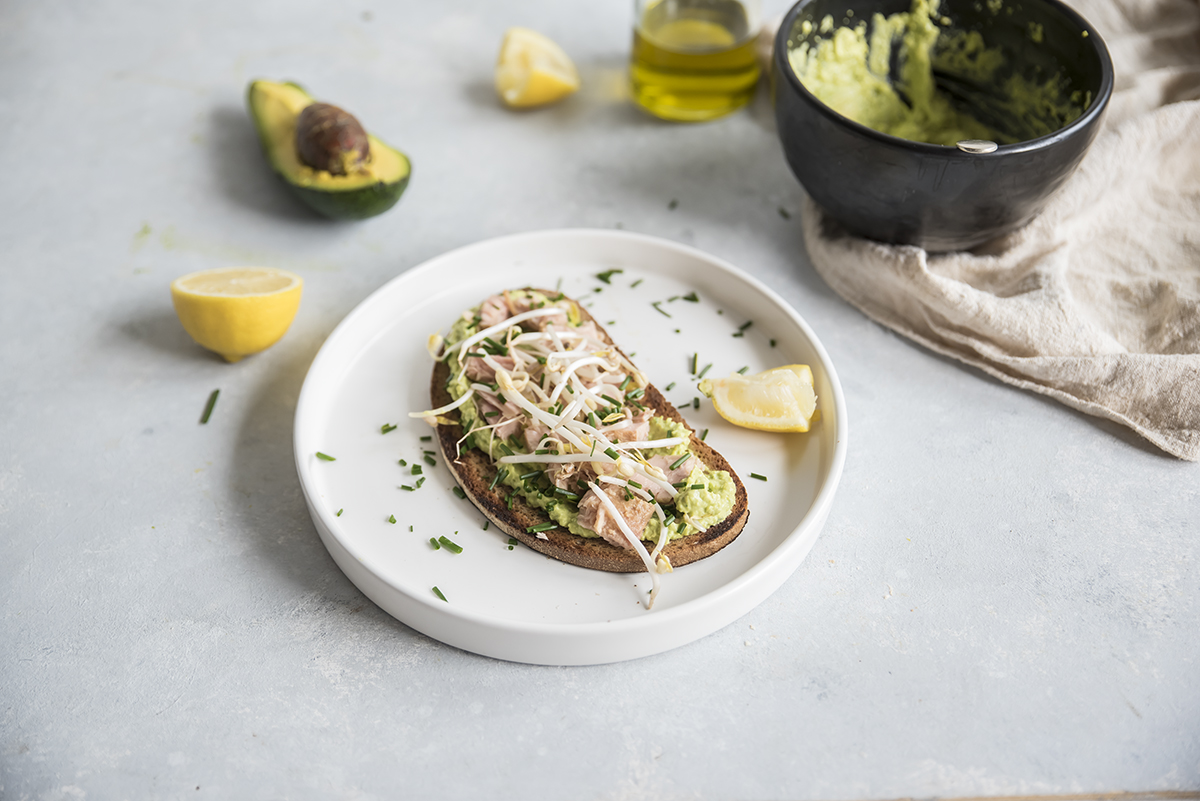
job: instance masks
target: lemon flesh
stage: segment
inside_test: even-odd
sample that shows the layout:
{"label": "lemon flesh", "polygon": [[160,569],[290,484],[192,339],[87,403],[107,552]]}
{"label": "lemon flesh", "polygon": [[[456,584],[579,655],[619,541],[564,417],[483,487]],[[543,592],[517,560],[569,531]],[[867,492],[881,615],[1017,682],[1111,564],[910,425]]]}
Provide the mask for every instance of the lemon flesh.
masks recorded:
{"label": "lemon flesh", "polygon": [[507,30],[503,40],[495,72],[495,87],[503,102],[514,109],[540,106],[558,101],[579,89],[580,81],[577,69],[569,57],[554,41],[532,30],[516,27]]}
{"label": "lemon flesh", "polygon": [[185,331],[200,345],[219,354],[230,362],[236,362],[248,355],[263,351],[275,343],[286,333],[298,309],[304,281],[296,274],[273,268],[238,267],[216,269],[187,274],[171,283],[172,302]]}
{"label": "lemon flesh", "polygon": [[714,408],[725,419],[737,426],[758,430],[778,432],[807,432],[816,410],[816,400],[811,369],[806,365],[788,365],[750,376],[732,375],[727,378],[701,381],[699,389],[712,399]]}

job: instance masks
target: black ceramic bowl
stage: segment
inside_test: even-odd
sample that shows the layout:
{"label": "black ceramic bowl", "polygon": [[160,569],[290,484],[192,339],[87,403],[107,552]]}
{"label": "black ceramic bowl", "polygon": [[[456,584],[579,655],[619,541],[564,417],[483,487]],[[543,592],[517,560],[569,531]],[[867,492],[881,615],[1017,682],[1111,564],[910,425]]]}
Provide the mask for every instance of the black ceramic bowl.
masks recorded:
{"label": "black ceramic bowl", "polygon": [[[852,121],[824,104],[805,88],[789,64],[788,51],[804,40],[815,41],[822,19],[830,14],[838,25],[845,18],[868,19],[876,12],[886,15],[909,10],[911,0],[800,0],[786,15],[776,37],[772,69],[775,114],[784,151],[792,171],[815,201],[852,233],[884,242],[919,245],[931,251],[965,250],[1015,230],[1033,218],[1078,165],[1098,130],[1113,87],[1113,67],[1106,48],[1095,28],[1058,0],[1006,0],[1002,13],[993,13],[982,0],[943,0],[938,14],[948,16],[954,28],[979,31],[988,47],[1000,47],[1014,69],[1052,74],[1060,70],[1074,90],[1091,93],[1091,103],[1082,115],[1064,127],[1040,137],[1005,145],[988,154],[966,153],[956,147],[921,143],[887,135]],[[1031,23],[1040,26],[1042,42],[1035,46],[1030,38]]]}

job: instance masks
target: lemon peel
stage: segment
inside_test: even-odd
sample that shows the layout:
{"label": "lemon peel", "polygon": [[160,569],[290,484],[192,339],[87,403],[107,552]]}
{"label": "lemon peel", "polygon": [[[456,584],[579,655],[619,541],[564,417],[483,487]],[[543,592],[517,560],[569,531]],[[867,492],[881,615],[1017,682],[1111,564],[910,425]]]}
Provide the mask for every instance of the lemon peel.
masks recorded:
{"label": "lemon peel", "polygon": [[303,280],[293,273],[275,268],[251,267],[232,267],[207,270],[188,274],[171,283],[172,300],[177,315],[186,332],[200,345],[219,354],[231,363],[269,348],[286,333],[297,312],[302,294]]}

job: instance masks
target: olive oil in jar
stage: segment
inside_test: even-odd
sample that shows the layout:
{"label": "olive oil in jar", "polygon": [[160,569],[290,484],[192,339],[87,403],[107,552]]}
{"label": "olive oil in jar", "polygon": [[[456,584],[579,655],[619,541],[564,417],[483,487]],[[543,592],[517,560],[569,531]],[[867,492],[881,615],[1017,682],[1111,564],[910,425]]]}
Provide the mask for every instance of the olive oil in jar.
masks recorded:
{"label": "olive oil in jar", "polygon": [[638,21],[635,28],[631,65],[631,82],[634,100],[652,114],[665,119],[683,121],[700,121],[718,118],[746,104],[753,96],[760,72],[755,51],[759,16],[757,0],[651,0],[644,2],[637,2]]}

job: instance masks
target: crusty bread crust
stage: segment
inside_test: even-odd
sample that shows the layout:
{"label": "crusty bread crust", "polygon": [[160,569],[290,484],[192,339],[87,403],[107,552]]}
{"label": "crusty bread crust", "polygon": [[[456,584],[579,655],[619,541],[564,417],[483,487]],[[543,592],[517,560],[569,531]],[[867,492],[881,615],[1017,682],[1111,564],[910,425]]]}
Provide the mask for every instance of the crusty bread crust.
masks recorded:
{"label": "crusty bread crust", "polygon": [[[443,457],[451,473],[471,501],[500,529],[526,546],[555,559],[586,568],[623,573],[645,572],[645,565],[634,550],[616,547],[600,538],[587,538],[575,535],[560,527],[543,532],[546,540],[527,532],[527,528],[552,521],[545,512],[531,505],[518,494],[510,510],[506,504],[510,488],[502,484],[488,490],[498,468],[487,454],[476,448],[464,450],[456,457],[456,444],[464,435],[456,410],[442,416],[456,422],[437,426],[437,436]],[[702,532],[672,541],[663,550],[674,568],[711,556],[741,534],[749,515],[745,486],[727,460],[699,437],[678,412],[653,385],[648,385],[641,402],[656,414],[687,426],[691,436],[691,450],[708,469],[728,471],[735,485],[735,501],[731,513],[723,520]],[[450,373],[447,362],[439,361],[435,364],[431,384],[432,409],[444,406],[453,400],[445,386]],[[579,309],[584,321],[591,320],[606,341],[616,347],[607,333],[580,304]],[[532,290],[552,295],[550,290]]]}

